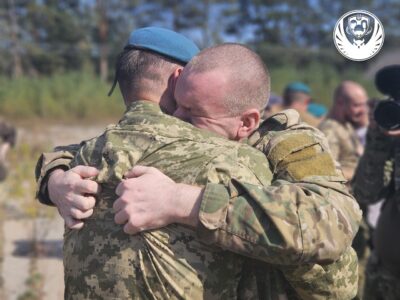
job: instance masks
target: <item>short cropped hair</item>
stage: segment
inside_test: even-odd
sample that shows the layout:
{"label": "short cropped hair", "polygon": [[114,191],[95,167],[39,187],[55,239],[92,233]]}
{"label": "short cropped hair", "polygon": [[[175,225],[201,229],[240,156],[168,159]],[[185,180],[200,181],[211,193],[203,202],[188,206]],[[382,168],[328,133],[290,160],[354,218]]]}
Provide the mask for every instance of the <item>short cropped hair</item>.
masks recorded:
{"label": "short cropped hair", "polygon": [[166,75],[170,74],[178,67],[183,66],[183,63],[173,60],[158,54],[151,51],[127,48],[120,53],[117,59],[116,66],[116,78],[123,94],[126,92],[132,96],[148,90],[155,89],[164,84],[168,78]]}
{"label": "short cropped hair", "polygon": [[229,79],[229,90],[226,91],[226,96],[224,100],[224,105],[231,115],[238,115],[247,109],[252,108],[256,108],[262,112],[265,108],[269,99],[270,89],[270,78],[268,70],[261,58],[255,52],[243,45],[234,43],[226,43],[203,50],[189,62],[185,68],[191,71],[201,73],[211,71],[217,68],[223,69]]}

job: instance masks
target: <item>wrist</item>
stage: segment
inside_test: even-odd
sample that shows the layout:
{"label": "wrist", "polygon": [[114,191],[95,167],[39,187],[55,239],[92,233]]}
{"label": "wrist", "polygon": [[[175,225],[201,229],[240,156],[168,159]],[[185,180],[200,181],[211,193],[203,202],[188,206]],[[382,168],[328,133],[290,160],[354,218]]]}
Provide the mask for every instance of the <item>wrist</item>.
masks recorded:
{"label": "wrist", "polygon": [[57,205],[57,197],[55,197],[55,192],[53,188],[55,186],[57,186],[59,178],[66,172],[62,169],[55,169],[50,173],[47,185],[47,190],[49,198],[53,204]]}
{"label": "wrist", "polygon": [[200,187],[183,184],[176,184],[175,200],[176,218],[177,223],[184,224],[192,227],[196,227],[199,222],[199,214],[202,197],[204,189]]}

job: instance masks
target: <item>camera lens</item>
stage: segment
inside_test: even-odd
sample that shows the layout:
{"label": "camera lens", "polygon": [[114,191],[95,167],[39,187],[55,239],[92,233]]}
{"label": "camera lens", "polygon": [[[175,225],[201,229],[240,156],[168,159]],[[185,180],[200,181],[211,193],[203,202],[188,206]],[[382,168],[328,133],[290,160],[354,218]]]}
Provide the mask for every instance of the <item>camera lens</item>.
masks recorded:
{"label": "camera lens", "polygon": [[374,118],[378,125],[387,130],[391,130],[400,129],[400,105],[398,102],[387,100],[383,101],[381,101],[377,106],[374,112]]}

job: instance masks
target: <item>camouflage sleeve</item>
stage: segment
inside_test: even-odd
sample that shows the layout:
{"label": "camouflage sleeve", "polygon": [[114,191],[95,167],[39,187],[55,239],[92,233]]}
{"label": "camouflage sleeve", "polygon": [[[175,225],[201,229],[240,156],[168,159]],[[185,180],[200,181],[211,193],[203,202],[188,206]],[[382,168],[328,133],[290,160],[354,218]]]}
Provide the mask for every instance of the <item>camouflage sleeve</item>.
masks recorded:
{"label": "camouflage sleeve", "polygon": [[361,213],[355,200],[349,195],[344,195],[340,184],[332,182],[330,187],[322,187],[312,183],[298,183],[294,184],[283,180],[277,180],[269,187],[262,187],[232,180],[232,184],[228,187],[216,184],[208,184],[205,189],[199,217],[201,224],[198,229],[199,237],[207,243],[212,243],[235,252],[271,263],[278,264],[296,264],[300,262],[327,263],[338,259],[343,252],[350,244],[357,230],[361,217]]}
{"label": "camouflage sleeve", "polygon": [[334,129],[329,126],[325,126],[321,125],[320,128],[320,129],[325,135],[329,144],[329,147],[332,155],[335,161],[337,161],[339,160],[340,150],[340,143],[339,138],[337,133]]}
{"label": "camouflage sleeve", "polygon": [[301,299],[354,299],[357,293],[358,283],[358,272],[357,255],[353,249],[350,246],[341,256],[338,260],[331,264],[305,264],[294,266],[281,266],[280,269],[293,288]]}
{"label": "camouflage sleeve", "polygon": [[36,196],[39,201],[44,204],[49,205],[53,205],[53,204],[48,195],[47,187],[48,177],[51,172],[55,169],[61,169],[68,170],[70,167],[70,163],[74,157],[80,146],[79,144],[74,144],[66,146],[60,146],[55,148],[54,152],[42,153],[37,163],[35,170],[35,175],[37,183],[37,189]]}
{"label": "camouflage sleeve", "polygon": [[389,191],[389,186],[392,180],[394,152],[393,154],[394,144],[393,139],[381,133],[379,129],[373,129],[369,128],[367,135],[367,141],[365,151],[358,164],[352,184],[354,194],[357,199],[364,204],[371,204],[376,202],[385,197]]}
{"label": "camouflage sleeve", "polygon": [[324,135],[315,128],[302,124],[292,125],[290,130],[282,130],[273,135],[273,129],[252,137],[249,142],[266,155],[275,176],[272,186],[257,186],[235,180],[226,188],[220,185],[210,184],[206,186],[201,207],[199,235],[206,242],[213,243],[236,252],[275,264],[295,264],[301,262],[330,262],[338,259],[343,252],[349,247],[354,236],[358,229],[361,218],[361,210],[344,185],[345,180],[336,162],[332,157]]}

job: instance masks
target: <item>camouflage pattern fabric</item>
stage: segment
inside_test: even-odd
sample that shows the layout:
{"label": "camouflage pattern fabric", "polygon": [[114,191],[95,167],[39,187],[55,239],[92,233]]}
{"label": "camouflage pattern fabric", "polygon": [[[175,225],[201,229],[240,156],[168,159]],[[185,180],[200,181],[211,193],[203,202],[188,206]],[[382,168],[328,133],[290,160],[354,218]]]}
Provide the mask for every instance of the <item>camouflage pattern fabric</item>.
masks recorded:
{"label": "camouflage pattern fabric", "polygon": [[330,118],[328,118],[319,125],[319,129],[326,135],[331,151],[335,160],[339,162],[346,177],[346,178],[350,179],[353,177],[355,169],[360,158],[362,146],[360,142],[356,132],[351,124],[349,123],[342,124],[335,120]]}
{"label": "camouflage pattern fabric", "polygon": [[100,172],[96,179],[102,188],[92,215],[81,230],[67,230],[64,239],[64,255],[66,288],[65,295],[67,299],[108,298],[129,299],[235,299],[246,259],[236,255],[202,243],[195,238],[195,231],[183,226],[173,225],[158,230],[146,232],[133,236],[125,234],[120,225],[115,224],[112,206],[116,198],[115,190],[124,173],[136,164],[156,167],[178,182],[203,185],[209,182],[227,184],[230,178],[260,185],[268,185],[272,178],[266,159],[262,154],[249,146],[229,141],[196,128],[175,118],[163,114],[157,105],[145,102],[135,102],[117,125],[108,128],[103,135],[83,143],[70,166],[89,165],[98,168]]}
{"label": "camouflage pattern fabric", "polygon": [[[361,155],[363,147],[354,127],[348,122],[343,124],[331,118],[328,118],[319,125],[320,130],[325,133],[334,157],[341,164],[344,174],[347,179],[351,180],[354,175],[355,170]],[[359,290],[358,294],[359,298],[362,298],[362,292],[364,284],[364,279],[365,267],[367,263],[369,251],[368,243],[370,238],[369,229],[366,219],[367,207],[362,205],[363,211],[364,211],[363,218],[360,228],[355,237],[353,242],[353,246],[358,255],[359,263]],[[347,187],[351,188],[350,183]]]}
{"label": "camouflage pattern fabric", "polygon": [[[354,235],[357,230],[360,218],[360,209],[354,209],[355,200],[349,194],[344,184],[345,180],[338,163],[333,159],[328,143],[324,135],[317,129],[303,122],[297,111],[290,109],[277,114],[262,124],[257,132],[251,136],[248,142],[264,153],[273,167],[274,179],[283,179],[297,184],[306,183],[302,187],[305,193],[309,195],[315,194],[315,189],[327,192],[331,189],[335,189],[340,192],[336,196],[340,199],[334,209],[343,213]],[[294,267],[286,267],[280,268],[285,277],[301,299],[353,299],[357,290],[358,276],[357,255],[349,246],[336,262],[325,264],[306,264]],[[331,233],[337,237],[341,234]],[[297,299],[289,294],[289,298]],[[321,230],[320,233],[328,233]]]}
{"label": "camouflage pattern fabric", "polygon": [[[323,134],[316,129],[304,123],[292,124],[273,120],[269,123],[264,123],[248,141],[251,145],[264,152],[269,161],[274,177],[271,187],[260,187],[232,180],[229,189],[210,183],[206,187],[201,208],[200,217],[203,227],[199,229],[199,234],[204,241],[217,244],[244,255],[249,255],[259,258],[264,256],[267,263],[269,257],[280,256],[279,264],[318,262],[327,263],[335,261],[349,247],[354,236],[358,229],[361,218],[361,212],[357,203],[347,190],[338,164],[333,160]],[[273,236],[264,224],[272,224],[279,229],[280,236]],[[283,249],[280,245],[283,238],[292,242]],[[229,233],[234,233],[233,237],[227,238]],[[232,212],[241,211],[240,216]],[[281,114],[281,118],[286,118],[285,114]]]}
{"label": "camouflage pattern fabric", "polygon": [[[271,265],[267,268],[271,274],[259,283],[259,293],[262,299],[280,299],[280,297],[310,299],[352,299],[357,293],[357,256],[350,246],[352,239],[357,231],[361,216],[361,212],[355,200],[348,192],[338,163],[332,158],[326,138],[319,130],[301,122],[298,113],[294,110],[286,110],[267,119],[247,142],[263,152],[269,161],[275,177],[272,186],[261,191],[258,187],[241,184],[243,197],[254,200],[265,209],[263,213],[271,218],[273,223],[287,236],[291,235],[298,244],[286,246],[303,249],[302,257],[293,251],[292,258],[283,257],[279,264],[286,264],[293,260],[305,262],[319,260],[322,264],[302,264],[295,267],[291,266],[275,268]],[[259,259],[268,259],[269,252],[263,252],[261,245],[275,242],[267,232],[258,231],[257,243],[252,243],[249,238],[246,243],[221,238],[209,231],[204,231],[203,239],[221,244],[225,243],[227,249],[234,249],[243,255],[251,255]],[[251,227],[257,228],[262,221],[261,213],[255,215],[243,213],[239,223],[226,224],[229,231],[241,236],[252,236],[244,230]],[[228,212],[234,212],[242,200],[239,192],[234,191],[229,194],[230,202]],[[286,212],[282,211],[281,203],[289,203],[288,199],[292,199],[292,205],[298,207],[299,226],[295,225],[297,220],[288,213],[290,209],[285,206]],[[215,204],[221,202],[205,193],[203,199]],[[206,191],[222,188],[208,183]],[[263,273],[256,270],[259,280]],[[340,249],[346,249],[345,253],[341,255]],[[334,255],[341,258],[335,261]],[[339,231],[331,231],[338,227]],[[292,223],[285,223],[290,219]],[[277,207],[271,207],[275,203]],[[245,212],[242,205],[241,210]]]}
{"label": "camouflage pattern fabric", "polygon": [[308,112],[306,111],[302,112],[299,112],[301,120],[309,125],[313,126],[314,127],[318,127],[318,126],[321,122],[321,120],[317,118]]}
{"label": "camouflage pattern fabric", "polygon": [[[330,293],[333,299],[342,292],[340,299],[350,299],[354,293],[354,281],[350,275],[348,281],[338,280],[336,285],[327,284],[318,291],[315,287],[318,282],[324,282],[329,283],[329,279],[321,281],[322,276],[321,269],[311,264],[306,267],[307,273],[298,269],[297,277],[291,276],[296,268],[292,264],[298,264],[303,258],[295,253],[305,252],[305,260],[311,261],[318,260],[325,263],[334,261],[340,257],[337,264],[331,264],[324,276],[328,278],[339,278],[333,274],[353,274],[356,269],[355,258],[349,254],[351,250],[347,247],[356,229],[359,218],[358,208],[353,199],[346,193],[342,183],[344,179],[332,158],[327,168],[316,174],[307,173],[307,168],[298,172],[292,167],[297,158],[288,155],[289,160],[282,159],[277,151],[270,151],[273,155],[268,158],[275,163],[275,178],[285,177],[290,180],[304,180],[298,188],[290,189],[289,181],[280,181],[270,190],[270,195],[259,187],[234,180],[226,187],[219,185],[211,184],[207,186],[205,198],[232,199],[242,213],[230,215],[232,208],[221,209],[217,202],[213,210],[213,201],[203,202],[202,210],[203,222],[203,229],[200,234],[206,231],[211,232],[212,240],[209,233],[204,240],[211,240],[222,246],[231,250],[229,246],[234,245],[233,250],[243,254],[260,258],[272,263],[277,262],[292,266],[286,275],[291,284],[284,277],[282,272],[270,265],[257,263],[257,268],[252,268],[246,265],[248,272],[247,278],[257,274],[258,294],[264,295],[263,299],[276,299],[284,294],[291,299],[298,298],[293,288],[307,299],[321,299]],[[290,111],[286,114],[279,114],[261,127],[250,140],[262,150],[267,145],[266,141],[285,132],[284,128],[289,128],[294,132],[303,130],[311,136],[318,131],[308,125],[300,124],[296,118],[290,117]],[[321,238],[321,242],[311,242],[306,249],[301,241],[301,230],[311,230],[310,235],[329,230],[336,225],[341,230],[337,236],[338,244],[334,245],[328,244],[324,245],[326,234]],[[246,194],[241,184],[249,189],[249,194],[245,196],[251,200],[268,199],[263,204],[263,210],[257,212],[258,221],[242,225],[248,230],[232,231],[232,224],[236,225],[248,217],[252,218],[254,213],[239,194]],[[303,158],[305,162],[311,155],[321,152],[322,156],[317,158],[318,162],[329,161],[324,152],[329,152],[320,132],[318,137],[304,148],[309,150]],[[285,232],[286,227],[277,234],[272,230],[273,224],[268,217],[268,213],[274,220],[287,218],[296,221],[291,224],[300,229]],[[57,160],[56,156],[45,154],[40,162],[43,166],[39,165],[37,176],[41,180],[45,178],[45,174],[55,166]],[[304,199],[304,224],[298,221],[296,203],[285,198]],[[250,294],[254,295],[254,288],[249,289],[250,285],[245,285],[238,295],[250,300]],[[321,223],[332,214],[334,221],[331,225],[332,219],[326,220],[327,226],[315,227],[316,218],[306,219],[313,214],[318,218]],[[269,145],[274,145],[271,149],[285,149],[292,146],[290,142],[285,146],[278,142]],[[300,274],[304,274],[305,281],[309,285],[299,284],[302,280]],[[337,206],[333,207],[325,199],[331,199]],[[262,245],[257,251],[253,251],[257,242]],[[226,219],[221,219],[219,229],[217,224],[222,213]],[[325,208],[314,210],[317,205],[326,205]],[[254,143],[259,140],[261,135],[266,137],[262,142]],[[66,156],[66,152],[60,152],[62,161]],[[308,228],[306,222],[314,222],[313,226]],[[43,199],[44,189],[37,194]],[[289,171],[285,173],[284,165],[289,166]],[[305,205],[309,199],[311,203],[310,207]],[[283,209],[291,213],[279,213]],[[287,238],[291,239],[290,243],[284,243]],[[262,197],[255,191],[265,193]],[[215,228],[205,230],[207,225]],[[74,152],[76,146],[69,149]],[[39,180],[39,186],[45,186]],[[272,200],[279,199],[280,203]],[[345,238],[341,241],[343,234]]]}

